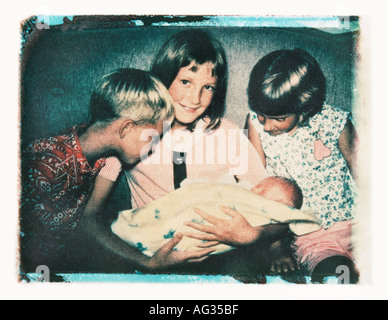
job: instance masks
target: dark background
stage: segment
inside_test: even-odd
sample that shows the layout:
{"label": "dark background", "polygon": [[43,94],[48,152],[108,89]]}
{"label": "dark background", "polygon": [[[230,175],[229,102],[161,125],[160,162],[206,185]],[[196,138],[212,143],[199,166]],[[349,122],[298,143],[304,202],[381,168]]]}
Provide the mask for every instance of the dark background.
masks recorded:
{"label": "dark background", "polygon": [[[90,22],[88,18],[75,18],[73,22],[45,30],[36,30],[24,45],[21,70],[22,88],[22,141],[27,142],[35,138],[52,135],[75,124],[87,121],[89,100],[95,85],[101,77],[117,68],[127,67],[145,69],[150,69],[154,56],[163,43],[184,28],[170,27],[131,27],[128,22],[124,28],[123,22]],[[243,127],[248,108],[246,91],[251,70],[260,58],[275,50],[301,48],[312,54],[319,62],[327,79],[327,102],[341,107],[349,111],[352,110],[355,79],[356,44],[357,34],[351,33],[333,34],[314,29],[300,28],[275,28],[210,27],[204,28],[221,42],[226,52],[229,64],[229,76],[226,117],[236,122],[239,126]]]}
{"label": "dark background", "polygon": [[[21,57],[21,106],[20,110],[21,130],[21,148],[36,138],[57,134],[73,125],[87,122],[90,96],[96,84],[101,77],[117,68],[131,68],[150,69],[154,56],[164,42],[174,34],[188,27],[154,27],[150,26],[136,27],[129,22],[129,17],[75,17],[73,21],[66,21],[63,25],[41,30],[35,28],[25,37]],[[357,48],[358,32],[344,32],[337,34],[309,28],[284,28],[208,27],[203,28],[219,40],[223,45],[227,55],[229,66],[229,75],[226,116],[242,128],[249,111],[246,92],[251,70],[260,58],[274,50],[300,48],[312,54],[320,64],[327,80],[327,102],[349,111],[354,111],[357,68]],[[106,212],[112,213],[112,220],[118,210],[128,209],[130,205],[130,197],[126,183],[121,175],[118,185],[109,200]],[[106,271],[104,264],[101,268],[94,263],[95,269],[90,267],[90,257],[83,257],[84,263],[89,271]]]}

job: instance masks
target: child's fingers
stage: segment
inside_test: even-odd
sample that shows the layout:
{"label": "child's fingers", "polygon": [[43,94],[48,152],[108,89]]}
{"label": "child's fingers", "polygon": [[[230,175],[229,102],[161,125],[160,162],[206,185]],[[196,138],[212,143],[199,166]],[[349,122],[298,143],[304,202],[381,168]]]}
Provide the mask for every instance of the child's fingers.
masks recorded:
{"label": "child's fingers", "polygon": [[215,249],[203,249],[205,250],[193,251],[185,252],[186,258],[185,256],[185,261],[189,262],[194,261],[204,260],[204,259],[208,258],[211,253],[215,252]]}
{"label": "child's fingers", "polygon": [[216,225],[217,224],[219,219],[197,208],[194,208],[193,211],[199,215],[202,218],[214,225]]}
{"label": "child's fingers", "polygon": [[203,233],[193,233],[187,232],[183,234],[185,235],[183,236],[187,237],[200,240],[211,241],[218,241],[217,237],[213,234]]}
{"label": "child's fingers", "polygon": [[165,244],[163,248],[167,251],[172,251],[177,244],[182,240],[183,236],[183,234],[181,233],[179,233],[175,235],[170,241]]}
{"label": "child's fingers", "polygon": [[206,233],[214,233],[214,227],[209,226],[197,223],[191,221],[183,223],[187,226]]}
{"label": "child's fingers", "polygon": [[298,270],[298,266],[297,268],[294,264],[285,262],[286,263],[274,263],[271,267],[271,272],[277,274],[286,274]]}
{"label": "child's fingers", "polygon": [[280,272],[284,274],[284,273],[288,273],[289,272],[289,268],[288,264],[282,264],[280,267],[281,272],[280,270]]}
{"label": "child's fingers", "polygon": [[207,256],[203,257],[199,259],[190,259],[186,261],[189,263],[199,263],[204,261],[210,257],[211,256]]}
{"label": "child's fingers", "polygon": [[198,248],[210,248],[218,245],[221,243],[218,241],[207,241],[201,244],[197,245]]}
{"label": "child's fingers", "polygon": [[232,218],[236,218],[236,217],[240,216],[240,213],[233,209],[228,207],[222,206],[220,206],[220,209],[226,214],[232,217]]}

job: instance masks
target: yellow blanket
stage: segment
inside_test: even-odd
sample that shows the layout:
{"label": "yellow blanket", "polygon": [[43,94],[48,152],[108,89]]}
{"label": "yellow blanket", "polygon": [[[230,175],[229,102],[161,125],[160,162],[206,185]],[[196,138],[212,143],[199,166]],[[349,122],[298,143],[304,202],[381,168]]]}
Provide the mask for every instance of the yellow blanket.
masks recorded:
{"label": "yellow blanket", "polygon": [[[242,214],[252,226],[258,226],[276,223],[289,223],[291,231],[298,235],[306,234],[320,229],[320,220],[311,212],[305,212],[290,208],[282,204],[264,198],[248,190],[239,187],[223,184],[198,183],[183,187],[139,209],[119,212],[118,218],[112,225],[112,232],[129,244],[136,247],[147,256],[151,256],[173,237],[175,233],[193,231],[193,229],[183,225],[187,221],[192,221],[204,224],[209,224],[193,211],[193,208],[198,208],[218,218],[229,219],[231,218],[220,210],[219,206],[226,206],[234,209]],[[176,250],[181,251],[193,251],[200,249],[196,246],[202,241],[195,239],[184,237],[181,242],[177,245]],[[221,253],[234,249],[227,245],[221,244],[216,247],[215,253]]]}

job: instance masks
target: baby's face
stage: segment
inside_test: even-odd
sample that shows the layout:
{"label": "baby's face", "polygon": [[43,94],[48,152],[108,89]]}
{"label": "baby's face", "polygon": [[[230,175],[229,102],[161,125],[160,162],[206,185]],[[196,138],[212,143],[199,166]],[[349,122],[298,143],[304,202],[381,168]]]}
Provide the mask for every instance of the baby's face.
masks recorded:
{"label": "baby's face", "polygon": [[286,185],[285,183],[274,177],[269,178],[265,179],[252,189],[251,191],[258,195],[262,196],[267,199],[281,203],[290,207],[294,207],[293,193],[291,188]]}

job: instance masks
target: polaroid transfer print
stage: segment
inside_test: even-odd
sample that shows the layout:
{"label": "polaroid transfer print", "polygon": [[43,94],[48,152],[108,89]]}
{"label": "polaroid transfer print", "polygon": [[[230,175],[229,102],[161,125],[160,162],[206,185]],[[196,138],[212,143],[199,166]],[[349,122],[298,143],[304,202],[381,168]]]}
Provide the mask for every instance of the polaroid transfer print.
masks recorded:
{"label": "polaroid transfer print", "polygon": [[357,249],[358,234],[367,215],[359,201],[363,188],[359,171],[358,145],[362,134],[360,118],[363,109],[359,72],[361,58],[360,17],[129,16],[35,16],[22,23],[21,61],[20,222],[19,246],[20,260],[20,282],[178,282],[267,284],[272,283],[299,284],[330,283],[359,284],[363,274]]}

